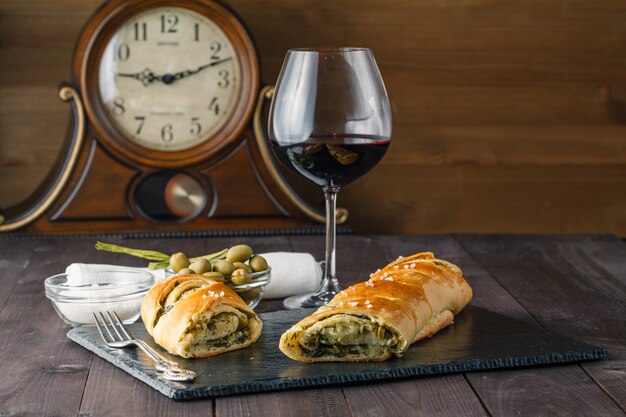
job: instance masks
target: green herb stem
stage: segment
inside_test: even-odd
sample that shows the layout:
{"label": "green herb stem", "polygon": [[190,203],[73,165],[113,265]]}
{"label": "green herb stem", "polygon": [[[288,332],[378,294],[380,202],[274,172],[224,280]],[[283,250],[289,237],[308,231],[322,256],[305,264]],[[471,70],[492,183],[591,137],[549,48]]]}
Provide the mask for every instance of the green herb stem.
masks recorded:
{"label": "green herb stem", "polygon": [[157,262],[151,262],[148,264],[148,268],[152,270],[157,269],[162,269],[167,267],[168,265],[169,267],[169,261],[159,261]]}
{"label": "green herb stem", "polygon": [[97,241],[95,246],[97,250],[102,250],[111,252],[122,253],[137,257],[144,259],[156,261],[169,261],[170,256],[161,252],[148,250],[143,250],[135,249],[117,245]]}

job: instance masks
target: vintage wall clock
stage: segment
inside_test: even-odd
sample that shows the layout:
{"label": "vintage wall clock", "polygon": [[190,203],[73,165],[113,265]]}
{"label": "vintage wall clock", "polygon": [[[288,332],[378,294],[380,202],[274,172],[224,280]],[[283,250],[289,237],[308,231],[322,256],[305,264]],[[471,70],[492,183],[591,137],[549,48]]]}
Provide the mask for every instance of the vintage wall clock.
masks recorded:
{"label": "vintage wall clock", "polygon": [[287,183],[273,162],[263,139],[263,103],[273,92],[271,85],[260,89],[259,63],[253,43],[239,19],[221,4],[206,0],[179,0],[129,1],[115,0],[103,4],[89,20],[78,40],[74,53],[71,83],[61,86],[60,97],[73,105],[75,122],[56,167],[32,198],[19,207],[6,210],[0,230],[7,231],[25,227],[32,232],[84,232],[266,229],[300,227],[323,219],[319,212],[307,205]]}

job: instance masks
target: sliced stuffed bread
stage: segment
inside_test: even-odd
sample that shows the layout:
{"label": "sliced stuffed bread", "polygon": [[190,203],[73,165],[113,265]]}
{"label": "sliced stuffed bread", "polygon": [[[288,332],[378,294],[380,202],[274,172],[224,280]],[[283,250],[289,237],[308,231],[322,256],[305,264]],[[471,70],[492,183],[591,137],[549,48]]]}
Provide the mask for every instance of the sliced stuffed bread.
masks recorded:
{"label": "sliced stuffed bread", "polygon": [[144,299],[141,309],[141,316],[149,334],[153,336],[155,342],[172,354],[187,358],[192,357],[198,358],[211,356],[246,347],[255,342],[261,334],[262,322],[250,307],[232,290],[222,283],[218,283],[200,275],[179,275],[157,283],[150,290]]}
{"label": "sliced stuffed bread", "polygon": [[335,296],[328,305],[321,308],[292,327],[282,335],[279,346],[282,352],[292,359],[307,362],[336,361],[381,361],[402,353],[414,342],[432,335],[453,322],[453,318],[468,304],[472,297],[472,290],[457,266],[443,260],[436,259],[432,253],[419,253],[408,257],[400,258],[370,276],[369,280],[349,287]]}

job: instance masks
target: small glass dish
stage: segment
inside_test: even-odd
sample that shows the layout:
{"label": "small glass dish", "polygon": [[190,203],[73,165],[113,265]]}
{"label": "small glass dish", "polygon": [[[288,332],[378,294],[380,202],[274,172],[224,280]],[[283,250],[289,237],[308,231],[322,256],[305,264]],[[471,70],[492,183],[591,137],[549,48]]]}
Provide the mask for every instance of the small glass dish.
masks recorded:
{"label": "small glass dish", "polygon": [[154,282],[154,277],[152,273],[135,269],[117,269],[115,270],[99,270],[86,276],[79,276],[65,273],[52,276],[46,279],[44,283],[46,297],[52,301],[54,308],[63,321],[72,326],[95,325],[93,312],[115,311],[123,322],[127,324],[135,322],[140,315],[141,304],[144,297]]}
{"label": "small glass dish", "polygon": [[[252,308],[256,307],[260,302],[266,287],[269,283],[271,279],[271,267],[266,270],[244,275],[245,279],[250,282],[238,285],[231,282],[230,276],[224,277],[224,283],[233,290]],[[166,279],[177,274],[169,266],[165,268],[165,273]]]}

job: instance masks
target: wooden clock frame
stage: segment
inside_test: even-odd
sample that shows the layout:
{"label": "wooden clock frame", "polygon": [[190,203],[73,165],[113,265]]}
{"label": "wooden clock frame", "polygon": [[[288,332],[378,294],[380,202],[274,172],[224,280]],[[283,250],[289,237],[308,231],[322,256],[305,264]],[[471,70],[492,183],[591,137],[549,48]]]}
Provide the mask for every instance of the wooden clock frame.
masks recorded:
{"label": "wooden clock frame", "polygon": [[[55,166],[40,187],[25,201],[0,213],[0,232],[19,231],[38,234],[113,233],[161,233],[214,232],[220,235],[231,232],[286,230],[324,230],[311,227],[313,223],[324,222],[325,216],[307,203],[292,188],[276,165],[268,147],[262,120],[266,115],[265,103],[273,97],[273,86],[259,88],[260,74],[255,48],[244,27],[231,11],[212,0],[112,0],[101,6],[89,20],[77,42],[72,69],[72,83],[61,86],[59,93],[61,99],[70,103],[74,112],[74,123]],[[241,74],[239,97],[233,111],[220,130],[198,145],[179,151],[165,152],[146,148],[128,139],[114,126],[103,106],[99,91],[98,70],[104,50],[111,37],[123,23],[133,16],[155,7],[180,7],[205,15],[219,25],[231,42],[240,62]],[[246,185],[252,197],[240,202],[227,193],[218,197],[225,209],[216,209],[217,193],[212,201],[192,216],[174,221],[160,221],[146,217],[133,200],[133,193],[141,179],[163,170],[181,172],[199,181],[209,194],[235,180]],[[345,222],[348,211],[338,208],[338,224]],[[99,210],[112,199],[116,199],[114,210]],[[112,183],[118,194],[108,189]],[[243,212],[237,207],[247,207]]]}
{"label": "wooden clock frame", "polygon": [[[87,114],[103,144],[112,152],[123,159],[127,158],[138,164],[160,168],[178,168],[203,162],[213,157],[220,156],[220,150],[226,150],[236,142],[251,117],[259,87],[259,67],[254,46],[244,27],[232,14],[223,7],[211,1],[165,0],[148,1],[116,1],[106,4],[96,12],[89,25],[78,41],[73,69],[73,82],[79,85]],[[236,99],[235,107],[219,131],[203,140],[199,145],[180,151],[164,152],[146,148],[126,138],[112,123],[101,100],[98,80],[100,63],[105,49],[111,38],[122,25],[134,16],[151,9],[160,7],[181,7],[208,17],[220,27],[232,43],[233,51],[240,63],[241,70],[239,95]]]}

